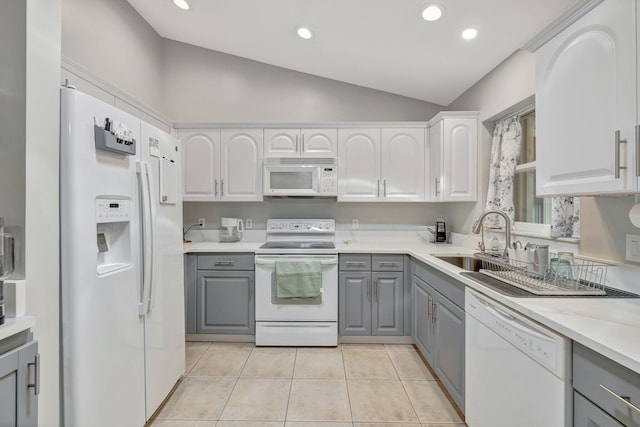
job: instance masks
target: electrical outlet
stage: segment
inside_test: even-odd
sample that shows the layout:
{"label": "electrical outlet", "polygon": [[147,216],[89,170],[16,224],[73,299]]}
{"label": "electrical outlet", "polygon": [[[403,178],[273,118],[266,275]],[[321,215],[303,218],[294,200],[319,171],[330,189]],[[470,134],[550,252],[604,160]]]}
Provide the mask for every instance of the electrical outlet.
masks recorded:
{"label": "electrical outlet", "polygon": [[252,219],[246,219],[245,221],[245,225],[246,229],[251,229],[253,228],[253,224]]}
{"label": "electrical outlet", "polygon": [[634,262],[640,262],[640,236],[627,234],[626,237],[626,260]]}
{"label": "electrical outlet", "polygon": [[204,227],[205,225],[205,218],[199,218],[198,221],[198,223],[200,227]]}
{"label": "electrical outlet", "polygon": [[352,219],[352,229],[359,229],[359,220],[357,219]]}

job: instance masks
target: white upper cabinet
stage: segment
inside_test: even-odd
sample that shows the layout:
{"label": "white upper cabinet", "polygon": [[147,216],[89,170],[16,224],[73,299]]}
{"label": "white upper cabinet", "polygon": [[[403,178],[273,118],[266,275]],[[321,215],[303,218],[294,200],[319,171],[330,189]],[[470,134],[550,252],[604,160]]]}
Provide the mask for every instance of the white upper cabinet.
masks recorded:
{"label": "white upper cabinet", "polygon": [[264,157],[308,157],[335,158],[337,154],[337,129],[272,129],[264,128]]}
{"label": "white upper cabinet", "polygon": [[183,201],[214,201],[219,199],[220,160],[220,129],[208,129],[203,131],[180,130],[178,135],[183,145],[182,167],[183,179]]}
{"label": "white upper cabinet", "polygon": [[338,134],[338,201],[378,201],[380,192],[380,128],[375,129],[339,129]]}
{"label": "white upper cabinet", "polygon": [[409,128],[405,129],[391,128],[382,128],[381,161],[382,198],[387,201],[425,201],[425,128]]}
{"label": "white upper cabinet", "polygon": [[428,194],[426,200],[438,202],[456,202],[477,201],[477,141],[478,129],[477,112],[444,112],[439,114],[430,121],[429,136],[429,150],[428,154],[429,170],[426,186]]}
{"label": "white upper cabinet", "polygon": [[262,171],[263,147],[263,136],[262,129],[221,129],[221,172],[220,193],[222,201],[263,201]]}
{"label": "white upper cabinet", "polygon": [[262,201],[262,129],[216,129],[188,130],[179,130],[179,136],[183,145],[183,201]]}
{"label": "white upper cabinet", "polygon": [[424,201],[424,148],[425,128],[420,128],[369,128],[365,129],[338,129],[338,201],[364,202],[369,201]]}
{"label": "white upper cabinet", "polygon": [[597,6],[539,49],[536,53],[536,120],[537,196],[579,195],[634,192],[637,185],[635,174],[635,158],[636,145],[634,127],[637,123],[636,8],[636,0],[608,0]]}

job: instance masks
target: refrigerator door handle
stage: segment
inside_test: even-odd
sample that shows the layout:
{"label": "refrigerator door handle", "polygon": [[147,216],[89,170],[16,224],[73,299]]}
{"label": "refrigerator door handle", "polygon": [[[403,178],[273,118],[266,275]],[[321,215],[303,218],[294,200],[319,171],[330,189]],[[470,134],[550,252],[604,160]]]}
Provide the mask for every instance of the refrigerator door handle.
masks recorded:
{"label": "refrigerator door handle", "polygon": [[140,182],[140,190],[141,188],[140,200],[142,215],[142,249],[142,287],[140,293],[140,300],[138,304],[138,314],[142,316],[149,312],[151,297],[151,291],[153,264],[153,220],[150,183],[149,170],[149,165],[144,162],[137,162],[137,171]]}

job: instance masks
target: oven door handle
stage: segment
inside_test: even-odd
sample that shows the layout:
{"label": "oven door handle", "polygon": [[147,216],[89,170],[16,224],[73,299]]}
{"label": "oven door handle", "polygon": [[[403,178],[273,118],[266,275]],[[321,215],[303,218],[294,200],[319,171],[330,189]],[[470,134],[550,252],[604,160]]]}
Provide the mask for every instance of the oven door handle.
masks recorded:
{"label": "oven door handle", "polygon": [[[255,264],[258,265],[275,266],[276,259],[263,259],[255,258]],[[338,259],[332,259],[330,260],[319,260],[322,266],[329,265],[338,265]],[[316,261],[316,259],[310,258],[306,259],[286,259],[294,262],[297,261],[303,262],[306,261]],[[284,259],[280,259],[277,261],[281,261]]]}

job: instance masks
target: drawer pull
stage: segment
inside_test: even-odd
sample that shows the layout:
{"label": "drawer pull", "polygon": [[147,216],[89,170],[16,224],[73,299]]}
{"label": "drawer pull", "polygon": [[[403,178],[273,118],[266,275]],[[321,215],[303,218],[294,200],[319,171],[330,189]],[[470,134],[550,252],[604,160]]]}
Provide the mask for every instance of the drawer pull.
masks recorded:
{"label": "drawer pull", "polygon": [[400,267],[399,262],[379,262],[379,266],[382,267]]}
{"label": "drawer pull", "polygon": [[347,261],[346,264],[347,267],[366,266],[367,264],[366,262],[356,261]]}
{"label": "drawer pull", "polygon": [[235,261],[216,261],[215,264],[215,266],[231,266],[235,265]]}
{"label": "drawer pull", "polygon": [[611,390],[605,386],[601,384],[600,383],[600,387],[608,393],[636,412],[640,413],[640,408],[639,408],[632,403],[630,401],[630,397],[628,396],[621,396]]}

